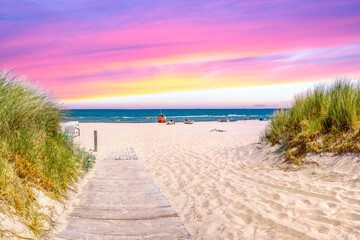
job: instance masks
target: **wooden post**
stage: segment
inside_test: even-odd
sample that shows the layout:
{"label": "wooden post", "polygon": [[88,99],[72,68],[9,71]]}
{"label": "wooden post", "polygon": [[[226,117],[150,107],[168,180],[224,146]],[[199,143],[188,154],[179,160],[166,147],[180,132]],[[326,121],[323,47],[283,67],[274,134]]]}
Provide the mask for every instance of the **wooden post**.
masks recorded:
{"label": "wooden post", "polygon": [[94,130],[94,152],[97,152],[97,130]]}

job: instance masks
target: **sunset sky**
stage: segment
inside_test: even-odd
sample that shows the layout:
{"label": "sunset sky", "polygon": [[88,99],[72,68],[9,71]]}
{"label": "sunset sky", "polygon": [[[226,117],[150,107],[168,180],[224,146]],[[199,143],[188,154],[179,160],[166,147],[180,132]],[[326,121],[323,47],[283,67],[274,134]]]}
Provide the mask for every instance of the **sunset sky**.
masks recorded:
{"label": "sunset sky", "polygon": [[329,82],[338,77],[346,76],[353,79],[360,79],[360,1],[302,0],[293,1],[281,0],[268,1],[248,0],[244,1],[222,0],[111,0],[96,1],[0,0],[0,67],[6,69],[11,68],[15,74],[27,76],[30,81],[40,84],[70,108],[165,108],[282,107],[287,106],[294,94],[303,91],[318,82]]}

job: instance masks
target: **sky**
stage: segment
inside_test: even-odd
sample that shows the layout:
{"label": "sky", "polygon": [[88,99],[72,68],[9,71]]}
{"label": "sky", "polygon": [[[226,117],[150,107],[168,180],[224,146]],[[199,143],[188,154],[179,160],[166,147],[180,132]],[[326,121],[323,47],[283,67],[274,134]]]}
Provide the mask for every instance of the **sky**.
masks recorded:
{"label": "sky", "polygon": [[228,0],[91,0],[53,1],[43,0],[0,0],[0,69],[11,69],[16,75],[25,75],[28,80],[44,88],[68,108],[273,108],[290,106],[293,96],[321,82],[330,82],[337,78],[360,79],[360,0],[333,1],[329,0],[275,0],[271,1],[249,0],[240,1]]}

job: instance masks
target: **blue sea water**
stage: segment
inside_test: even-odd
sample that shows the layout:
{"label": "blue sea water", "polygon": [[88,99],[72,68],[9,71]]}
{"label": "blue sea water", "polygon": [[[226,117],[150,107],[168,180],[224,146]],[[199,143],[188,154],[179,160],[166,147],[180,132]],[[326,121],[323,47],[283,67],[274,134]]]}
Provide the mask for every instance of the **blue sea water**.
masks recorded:
{"label": "blue sea water", "polygon": [[276,109],[162,109],[161,111],[158,109],[144,109],[134,110],[112,109],[88,109],[74,110],[67,110],[67,116],[65,121],[94,122],[121,123],[150,123],[157,122],[157,115],[161,113],[165,115],[168,120],[172,120],[178,122],[182,122],[186,119],[196,121],[194,122],[214,121],[230,119],[236,120],[253,119],[270,119]]}

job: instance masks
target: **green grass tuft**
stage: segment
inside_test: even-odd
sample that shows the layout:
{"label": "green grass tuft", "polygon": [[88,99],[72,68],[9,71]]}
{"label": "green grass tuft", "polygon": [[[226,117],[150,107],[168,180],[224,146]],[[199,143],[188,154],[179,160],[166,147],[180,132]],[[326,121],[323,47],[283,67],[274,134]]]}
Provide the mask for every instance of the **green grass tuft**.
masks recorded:
{"label": "green grass tuft", "polygon": [[[59,131],[60,120],[64,116],[64,112],[57,105],[55,101],[37,88],[27,83],[23,82],[7,71],[0,71],[0,210],[7,215],[15,215],[39,238],[46,236],[49,230],[45,227],[44,222],[49,220],[47,216],[40,212],[36,203],[36,197],[33,189],[43,190],[51,199],[59,199],[66,195],[66,190],[86,172],[91,167],[95,160],[94,156],[82,149],[69,138]],[[0,224],[0,238],[1,232],[5,232]]]}
{"label": "green grass tuft", "polygon": [[278,110],[274,116],[265,132],[265,139],[274,144],[279,144],[284,146],[285,150],[284,154],[288,160],[297,163],[301,162],[308,152],[313,152],[317,153],[324,152],[332,152],[336,154],[351,152],[360,152],[360,83],[348,80],[336,80],[335,83],[328,85],[319,85],[312,90],[295,98],[295,102],[290,109],[282,110]]}

